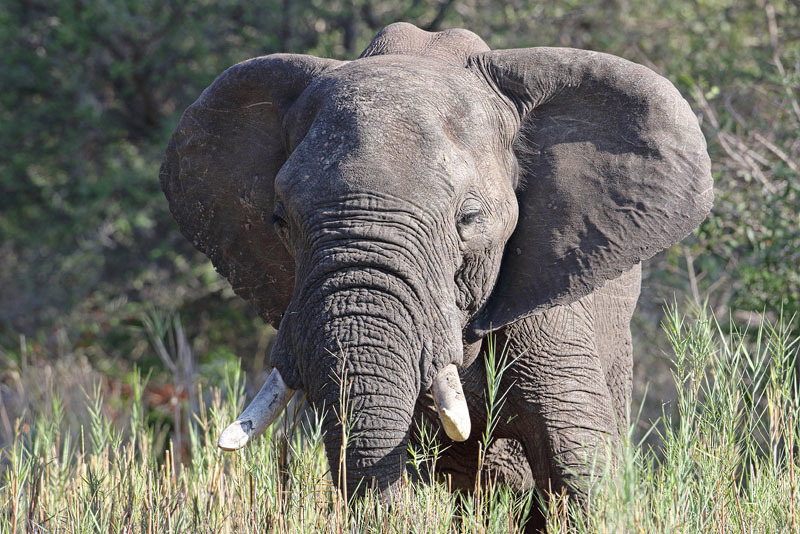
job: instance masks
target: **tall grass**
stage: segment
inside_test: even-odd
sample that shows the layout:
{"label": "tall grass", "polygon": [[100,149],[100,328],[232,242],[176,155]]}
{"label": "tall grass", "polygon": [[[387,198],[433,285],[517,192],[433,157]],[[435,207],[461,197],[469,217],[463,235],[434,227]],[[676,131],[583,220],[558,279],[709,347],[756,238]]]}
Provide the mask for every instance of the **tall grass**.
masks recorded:
{"label": "tall grass", "polygon": [[[63,412],[58,399],[30,424],[18,423],[13,444],[3,452],[4,468],[0,490],[0,534],[23,532],[346,532],[513,532],[521,512],[518,496],[504,488],[492,488],[479,503],[452,495],[444,484],[418,485],[405,481],[395,505],[389,510],[375,494],[349,502],[332,484],[322,441],[322,414],[292,410],[249,447],[237,453],[221,453],[216,446],[217,435],[241,411],[244,387],[237,368],[229,370],[226,388],[212,391],[208,405],[199,394],[199,408],[189,429],[188,462],[179,464],[172,441],[163,456],[156,453],[158,437],[146,423],[142,410],[132,409],[129,428],[116,428],[104,413],[100,387],[86,393],[85,409],[89,420],[77,442],[60,432]],[[440,447],[432,432],[412,454],[419,463],[434,464]],[[134,380],[132,406],[142,404],[143,381]]]}
{"label": "tall grass", "polygon": [[[236,416],[243,403],[243,385],[238,369],[231,369],[224,389],[197,393],[198,407],[189,426],[186,461],[177,462],[173,443],[163,452],[141,409],[142,379],[133,380],[131,420],[121,429],[104,414],[101,388],[85,391],[88,422],[77,439],[61,431],[65,408],[57,398],[24,421],[17,421],[14,442],[2,453],[3,469],[0,490],[0,534],[23,532],[429,532],[514,532],[533,498],[484,481],[472,495],[458,496],[448,491],[446,481],[433,484],[404,483],[395,505],[386,508],[374,495],[350,502],[332,486],[322,443],[321,415],[293,410],[242,452],[223,454],[215,446],[219,431]],[[724,332],[714,320],[700,314],[688,320],[671,307],[664,326],[673,348],[674,375],[679,395],[675,407],[665,407],[663,420],[657,428],[663,444],[658,452],[635,444],[632,429],[624,433],[607,466],[598,466],[584,502],[577,503],[562,495],[546,499],[548,528],[552,532],[780,532],[798,530],[797,445],[799,398],[796,379],[797,340],[790,340],[786,323],[764,324],[753,332]],[[422,445],[411,449],[409,469],[431,472],[441,449],[432,429],[419,429]],[[491,355],[496,376],[508,365],[507,355]],[[492,413],[502,410],[502,391],[495,390]]]}
{"label": "tall grass", "polygon": [[617,470],[607,466],[591,484],[587,501],[579,505],[562,496],[548,502],[548,529],[553,532],[684,532],[688,533],[763,532],[798,532],[800,498],[797,485],[798,410],[800,406],[797,378],[798,339],[790,339],[790,321],[764,322],[752,332],[726,332],[701,310],[690,321],[680,315],[675,306],[669,308],[663,326],[672,347],[673,373],[678,395],[674,408],[665,407],[661,425],[655,427],[661,438],[660,451],[646,450],[635,443],[631,429],[615,448]]}

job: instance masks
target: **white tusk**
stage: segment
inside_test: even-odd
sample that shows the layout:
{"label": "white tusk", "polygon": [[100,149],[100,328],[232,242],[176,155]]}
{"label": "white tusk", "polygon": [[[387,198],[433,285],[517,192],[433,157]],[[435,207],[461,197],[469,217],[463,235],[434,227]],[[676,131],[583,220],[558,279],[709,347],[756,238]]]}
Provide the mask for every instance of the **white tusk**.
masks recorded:
{"label": "white tusk", "polygon": [[261,389],[253,400],[240,416],[222,432],[218,440],[218,447],[223,450],[228,451],[238,450],[265,431],[268,426],[280,415],[295,391],[285,384],[277,368],[273,369]]}
{"label": "white tusk", "polygon": [[465,441],[469,436],[471,428],[471,423],[468,408],[457,369],[454,364],[448,364],[437,376],[432,386],[434,402],[441,421],[447,435],[455,441]]}

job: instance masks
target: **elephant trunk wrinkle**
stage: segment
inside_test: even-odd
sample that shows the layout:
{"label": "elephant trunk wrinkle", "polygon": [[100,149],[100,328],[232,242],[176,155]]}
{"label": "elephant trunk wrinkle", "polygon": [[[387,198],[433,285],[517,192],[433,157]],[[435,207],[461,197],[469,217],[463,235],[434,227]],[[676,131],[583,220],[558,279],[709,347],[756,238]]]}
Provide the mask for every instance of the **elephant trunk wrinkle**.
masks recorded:
{"label": "elephant trunk wrinkle", "polygon": [[[290,332],[299,373],[313,405],[327,409],[324,426],[326,451],[335,483],[346,483],[346,492],[373,487],[389,494],[402,478],[414,407],[421,390],[430,387],[437,373],[450,363],[460,364],[463,357],[460,319],[449,296],[454,290],[453,274],[431,271],[433,261],[425,251],[406,245],[393,234],[376,237],[378,223],[371,229],[372,237],[341,237],[346,230],[327,229],[327,235],[309,237],[315,247],[298,259],[297,285],[290,310],[291,316],[281,327]],[[342,458],[343,442],[347,453]]]}
{"label": "elephant trunk wrinkle", "polygon": [[[318,285],[327,289],[308,298],[302,321],[297,321],[292,328],[300,372],[310,399],[314,405],[327,410],[324,422],[326,452],[336,485],[346,483],[345,490],[349,493],[373,488],[389,493],[402,477],[405,469],[405,453],[414,406],[420,387],[419,359],[424,352],[430,352],[430,348],[425,348],[421,336],[409,335],[416,330],[415,319],[420,313],[415,302],[404,299],[396,293],[351,286],[341,280],[327,280]],[[342,457],[342,443],[346,445],[346,455]]]}
{"label": "elephant trunk wrinkle", "polygon": [[[325,256],[315,251],[302,263],[314,265],[310,268],[302,268],[304,281],[295,294],[294,302],[297,309],[302,308],[298,322],[308,323],[307,317],[319,318],[325,339],[316,342],[331,345],[330,340],[343,329],[331,324],[337,322],[346,325],[348,341],[359,345],[357,330],[361,328],[364,340],[370,341],[370,337],[379,343],[390,342],[392,350],[416,353],[422,385],[426,390],[431,385],[437,373],[449,363],[460,365],[463,360],[463,349],[461,343],[461,318],[454,301],[454,287],[449,287],[446,273],[435,274],[420,270],[424,262],[411,264],[395,255],[384,256],[371,252],[365,256],[357,251],[344,251],[337,247],[334,256]],[[389,335],[378,333],[384,326],[398,333]],[[338,339],[331,350],[338,350],[344,339]],[[451,275],[449,285],[455,286]],[[408,251],[412,256],[421,254]]]}

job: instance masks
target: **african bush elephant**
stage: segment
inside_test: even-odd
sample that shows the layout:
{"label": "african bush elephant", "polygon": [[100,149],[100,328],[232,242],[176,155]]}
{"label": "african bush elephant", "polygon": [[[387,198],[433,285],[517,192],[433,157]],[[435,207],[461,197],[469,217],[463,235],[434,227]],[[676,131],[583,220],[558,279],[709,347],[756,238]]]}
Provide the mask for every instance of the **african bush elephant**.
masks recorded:
{"label": "african bush elephant", "polygon": [[[344,364],[356,417],[346,455],[347,492],[374,486],[390,497],[405,470],[406,452],[415,417],[440,418],[447,443],[455,442],[441,468],[468,486],[474,474],[475,445],[484,424],[484,343],[490,329],[519,356],[505,376],[511,387],[497,435],[497,453],[522,462],[498,462],[497,472],[511,482],[559,489],[587,470],[585,453],[616,432],[630,394],[632,355],[629,323],[639,292],[641,262],[688,235],[710,211],[713,196],[707,147],[694,113],[670,83],[647,68],[601,53],[559,47],[491,51],[481,39],[465,29],[430,33],[400,22],[381,30],[357,61],[339,61],[289,53],[257,57],[229,68],[186,110],[169,144],[159,178],[182,232],[278,332],[271,358],[274,369],[250,407],[219,438],[222,449],[239,449],[278,416],[295,389],[304,389],[313,405],[337,406],[342,385],[333,378]],[[326,452],[336,481],[342,432],[333,409],[324,420]]]}

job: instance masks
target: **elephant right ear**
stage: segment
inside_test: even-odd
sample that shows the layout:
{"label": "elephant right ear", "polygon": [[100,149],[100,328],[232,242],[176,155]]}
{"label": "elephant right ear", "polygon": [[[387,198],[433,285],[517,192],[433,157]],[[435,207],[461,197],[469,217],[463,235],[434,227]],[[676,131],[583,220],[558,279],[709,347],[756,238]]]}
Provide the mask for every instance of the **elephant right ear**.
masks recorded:
{"label": "elephant right ear", "polygon": [[252,302],[264,320],[276,327],[291,298],[294,280],[294,262],[275,233],[271,220],[274,207],[274,179],[288,157],[282,125],[283,116],[318,74],[340,62],[307,56],[278,54],[251,59],[230,68],[220,75],[184,113],[169,143],[160,172],[160,182],[181,232],[202,252],[208,256],[218,271],[227,278],[238,295]]}
{"label": "elephant right ear", "polygon": [[513,147],[519,163],[522,185],[518,187],[519,220],[506,248],[494,290],[470,328],[472,338],[557,305],[574,302],[689,234],[707,216],[713,202],[713,186],[705,140],[693,112],[672,84],[649,69],[617,57],[596,52],[559,48],[533,48],[490,52],[475,56],[472,63],[516,114],[520,124]]}

